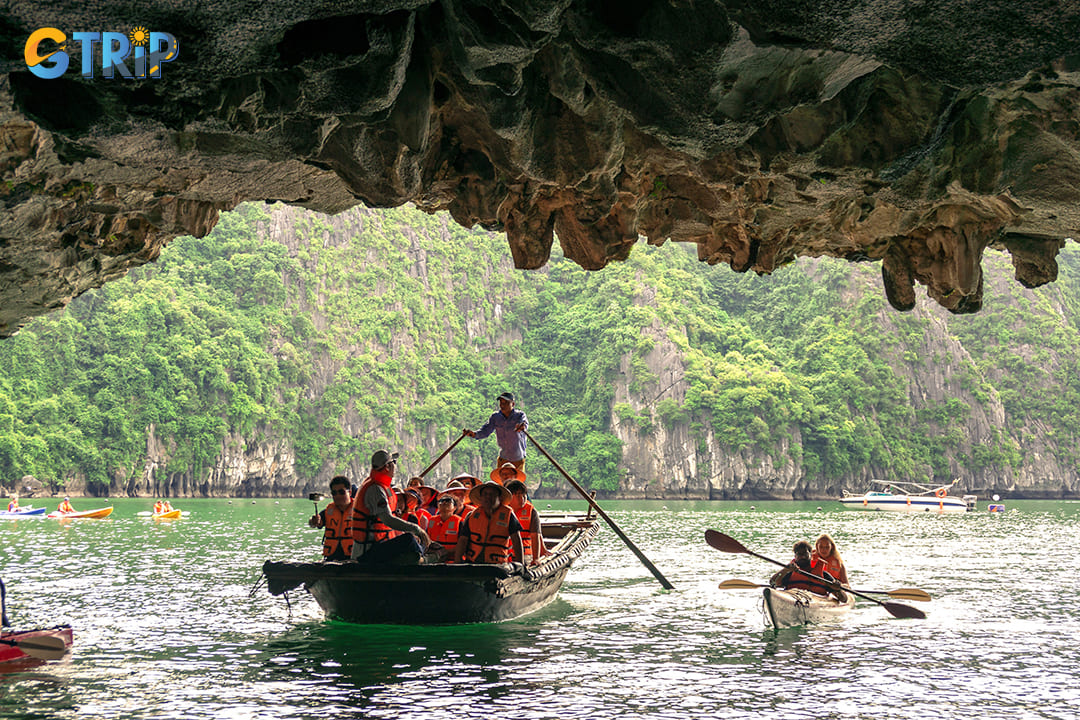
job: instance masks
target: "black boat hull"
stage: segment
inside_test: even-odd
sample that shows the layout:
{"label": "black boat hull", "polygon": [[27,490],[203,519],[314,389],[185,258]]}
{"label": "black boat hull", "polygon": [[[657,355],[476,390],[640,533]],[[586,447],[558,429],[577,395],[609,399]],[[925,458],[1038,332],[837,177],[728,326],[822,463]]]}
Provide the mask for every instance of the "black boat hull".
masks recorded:
{"label": "black boat hull", "polygon": [[355,623],[425,625],[498,622],[512,619],[539,610],[554,600],[574,560],[582,553],[600,528],[595,521],[582,523],[563,539],[554,553],[536,568],[524,568],[518,564],[491,565],[445,564],[406,566],[382,565],[376,566],[353,562],[299,563],[267,561],[263,567],[270,593],[278,595],[302,585],[317,601],[328,617]]}

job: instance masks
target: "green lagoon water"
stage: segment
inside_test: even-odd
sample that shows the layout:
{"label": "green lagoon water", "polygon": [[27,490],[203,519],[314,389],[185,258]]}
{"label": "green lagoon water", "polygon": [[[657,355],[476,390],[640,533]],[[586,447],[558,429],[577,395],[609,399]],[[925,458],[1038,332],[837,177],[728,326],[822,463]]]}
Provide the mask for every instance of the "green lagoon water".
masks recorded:
{"label": "green lagoon water", "polygon": [[[0,676],[0,718],[653,718],[697,720],[704,717],[979,719],[1080,718],[1080,602],[1076,595],[1080,502],[1005,501],[1008,512],[955,516],[909,516],[841,510],[837,503],[605,503],[610,515],[677,588],[666,592],[607,528],[569,574],[558,601],[527,618],[496,625],[425,627],[360,626],[326,621],[310,596],[292,592],[290,606],[262,590],[249,597],[265,559],[309,560],[318,557],[319,535],[304,525],[313,508],[306,500],[179,500],[189,516],[169,523],[136,516],[152,503],[118,499],[109,519],[60,522],[49,520],[0,521],[0,573],[8,586],[8,613],[17,629],[69,622],[75,628],[75,647],[70,659]],[[844,554],[856,589],[919,587],[933,594],[926,620],[897,620],[865,600],[840,624],[775,631],[766,628],[757,591],[718,591],[717,582],[731,577],[762,581],[776,568],[751,556],[722,554],[704,545],[703,530],[710,527],[732,535],[756,552],[786,562],[793,540],[831,532]],[[76,499],[79,510],[106,504],[92,499]],[[557,502],[554,509],[583,509],[583,503]]]}

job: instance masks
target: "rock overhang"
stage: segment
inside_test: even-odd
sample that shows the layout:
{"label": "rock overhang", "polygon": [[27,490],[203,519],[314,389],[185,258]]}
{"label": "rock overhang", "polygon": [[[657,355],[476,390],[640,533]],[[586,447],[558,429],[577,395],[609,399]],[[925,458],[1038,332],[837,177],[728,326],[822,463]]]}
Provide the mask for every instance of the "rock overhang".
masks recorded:
{"label": "rock overhang", "polygon": [[[694,242],[701,261],[764,274],[803,255],[881,262],[885,294],[896,309],[912,308],[917,284],[954,313],[978,311],[983,293],[980,260],[987,246],[1010,252],[1019,282],[1034,287],[1056,278],[1056,253],[1080,227],[1080,6],[1038,2],[910,4],[870,0],[809,5],[791,0],[756,2],[344,2],[330,5],[312,0],[270,0],[257,5],[208,7],[150,0],[132,18],[130,4],[107,0],[59,5],[15,1],[0,11],[4,74],[0,81],[0,197],[0,335],[155,257],[172,237],[209,232],[220,212],[246,200],[281,201],[333,213],[361,202],[378,207],[414,203],[427,211],[447,210],[459,224],[505,230],[516,267],[544,265],[557,238],[565,255],[591,270],[626,257],[636,242]],[[24,43],[35,29],[126,31],[136,25],[176,36],[181,52],[156,79],[82,79],[76,71],[48,81],[32,76],[23,59]],[[80,67],[79,47],[71,42],[72,67]]]}

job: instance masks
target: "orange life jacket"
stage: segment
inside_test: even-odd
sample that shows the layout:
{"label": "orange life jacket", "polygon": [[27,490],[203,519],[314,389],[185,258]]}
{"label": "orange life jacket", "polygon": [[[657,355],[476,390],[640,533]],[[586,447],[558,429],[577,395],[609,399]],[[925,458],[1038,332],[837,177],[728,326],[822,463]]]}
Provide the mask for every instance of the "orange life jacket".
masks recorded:
{"label": "orange life jacket", "polygon": [[351,523],[352,509],[348,508],[341,512],[334,503],[330,503],[323,513],[325,524],[323,544],[323,557],[328,559],[332,556],[350,558],[353,542]]}
{"label": "orange life jacket", "polygon": [[526,501],[521,509],[516,510],[515,513],[523,529],[521,534],[524,554],[531,555],[532,549],[532,536],[534,529],[532,526],[532,514],[534,511],[534,507],[530,502]]}
{"label": "orange life jacket", "polygon": [[58,506],[57,511],[64,513],[69,513],[74,512],[73,506],[67,501],[62,501]]}
{"label": "orange life jacket", "polygon": [[827,559],[821,558],[815,550],[811,555],[811,561],[815,564],[820,563],[824,565],[823,569],[828,571],[834,578],[840,578],[841,574],[842,564],[840,560],[835,557],[831,557]]}
{"label": "orange life jacket", "polygon": [[[809,591],[819,595],[827,595],[829,592],[828,588],[819,581],[802,572],[800,569],[796,568],[791,573],[783,584],[784,589],[800,589]],[[814,563],[812,559],[811,564],[810,574],[828,578],[832,575],[827,576],[823,573],[826,569],[824,563],[819,562]]]}
{"label": "orange life jacket", "polygon": [[469,541],[464,554],[464,560],[468,562],[497,564],[508,562],[511,545],[509,526],[513,511],[509,506],[503,505],[496,510],[494,517],[489,518],[485,511],[478,508],[469,516],[467,527],[469,534]]}
{"label": "orange life jacket", "polygon": [[415,511],[415,515],[418,517],[417,524],[426,531],[428,531],[432,517],[432,514],[422,507],[418,507]]}
{"label": "orange life jacket", "polygon": [[384,523],[365,506],[364,501],[367,490],[373,486],[378,486],[386,498],[391,514],[396,510],[397,498],[390,486],[390,476],[375,472],[361,485],[354,499],[351,523],[353,542],[370,546],[379,542],[384,542],[393,538],[400,534],[392,529]]}
{"label": "orange life jacket", "polygon": [[461,520],[459,516],[453,514],[445,520],[439,514],[432,517],[427,531],[431,540],[451,549],[457,544]]}

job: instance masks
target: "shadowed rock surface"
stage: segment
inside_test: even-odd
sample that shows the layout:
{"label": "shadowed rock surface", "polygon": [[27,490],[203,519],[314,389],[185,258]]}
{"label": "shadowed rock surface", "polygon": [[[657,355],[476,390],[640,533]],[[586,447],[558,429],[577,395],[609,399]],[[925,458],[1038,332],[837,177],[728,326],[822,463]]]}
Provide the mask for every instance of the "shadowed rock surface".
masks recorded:
{"label": "shadowed rock surface", "polygon": [[[4,73],[0,81],[0,335],[155,257],[175,235],[208,233],[220,213],[247,199],[281,201],[331,213],[359,204],[447,210],[458,223],[505,230],[517,268],[543,266],[556,235],[566,255],[591,270],[626,257],[639,238],[697,243],[700,260],[764,274],[803,255],[881,261],[887,298],[899,310],[915,307],[915,283],[951,312],[975,312],[982,302],[981,255],[990,244],[1012,253],[1016,279],[1030,288],[1056,279],[1056,252],[1080,230],[1080,6],[1072,3],[951,1],[917,4],[867,0],[813,4],[783,0],[759,2],[340,2],[273,0],[243,6],[150,0],[139,4],[137,18],[128,2],[9,2],[0,12]],[[126,32],[136,25],[177,36],[181,52],[157,80],[81,78],[79,47],[70,42],[71,68],[58,80],[36,79],[22,60],[26,38],[38,27]]]}

